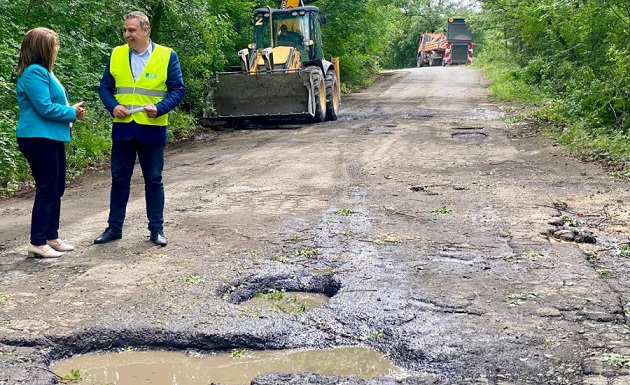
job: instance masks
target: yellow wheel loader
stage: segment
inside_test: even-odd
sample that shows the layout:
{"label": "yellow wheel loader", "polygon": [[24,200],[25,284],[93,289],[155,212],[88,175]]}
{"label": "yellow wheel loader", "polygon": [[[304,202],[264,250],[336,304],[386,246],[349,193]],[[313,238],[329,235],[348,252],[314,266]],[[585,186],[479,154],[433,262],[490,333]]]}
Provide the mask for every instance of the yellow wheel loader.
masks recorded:
{"label": "yellow wheel loader", "polygon": [[340,91],[338,58],[333,58],[329,61],[324,59],[321,31],[320,26],[325,23],[325,18],[319,14],[319,8],[312,6],[304,6],[300,0],[284,0],[280,9],[260,8],[253,11],[253,41],[249,47],[238,52],[241,67],[234,71],[217,73],[215,77],[208,81],[208,93],[203,120],[219,120],[231,122],[270,120],[275,119],[305,118],[312,122],[331,121],[336,120],[340,104]]}

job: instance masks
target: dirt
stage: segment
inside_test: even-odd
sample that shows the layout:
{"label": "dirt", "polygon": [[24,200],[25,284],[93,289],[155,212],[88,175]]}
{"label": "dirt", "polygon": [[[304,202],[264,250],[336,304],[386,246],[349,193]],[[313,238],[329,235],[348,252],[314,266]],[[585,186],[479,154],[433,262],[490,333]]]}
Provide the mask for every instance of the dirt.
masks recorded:
{"label": "dirt", "polygon": [[[298,123],[282,126],[251,126],[246,130],[211,131],[189,142],[168,147],[165,173],[167,248],[158,248],[149,243],[140,170],[135,172],[123,239],[102,246],[91,243],[105,228],[108,210],[109,171],[96,172],[71,184],[63,198],[61,235],[78,248],[56,260],[26,258],[32,194],[0,202],[0,384],[54,384],[48,365],[73,354],[126,349],[180,349],[204,352],[234,349],[278,349],[362,346],[375,348],[409,373],[406,379],[346,380],[348,384],[630,384],[627,318],[630,299],[630,253],[628,249],[628,182],[614,178],[598,165],[577,160],[551,140],[537,135],[510,117],[511,108],[492,101],[487,94],[488,82],[476,68],[459,66],[410,69],[386,73],[373,87],[343,98],[338,121],[312,125]],[[268,289],[322,293],[332,297],[324,306],[293,314],[245,308],[239,304]],[[331,383],[331,377],[306,374],[267,374],[253,381],[258,385],[296,383]]]}

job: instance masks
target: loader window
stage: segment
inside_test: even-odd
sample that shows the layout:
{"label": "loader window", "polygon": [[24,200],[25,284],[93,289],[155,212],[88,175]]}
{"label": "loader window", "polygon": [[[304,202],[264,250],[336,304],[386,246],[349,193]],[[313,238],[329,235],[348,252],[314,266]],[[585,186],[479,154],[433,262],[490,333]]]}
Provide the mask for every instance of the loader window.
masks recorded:
{"label": "loader window", "polygon": [[[256,48],[263,48],[281,45],[294,47],[300,51],[302,60],[306,60],[310,57],[308,44],[309,40],[314,39],[311,31],[310,18],[310,13],[303,11],[293,10],[290,12],[285,12],[277,11],[272,14],[273,28],[270,29],[270,18],[268,13],[261,13],[256,16],[254,23],[254,41]],[[273,37],[274,41],[270,41],[271,35],[271,30],[273,30]]]}
{"label": "loader window", "polygon": [[322,59],[324,55],[323,48],[322,43],[321,45],[322,39],[320,25],[317,14],[313,13],[310,20],[311,26],[310,30],[311,32],[309,39],[314,42],[313,46],[309,47],[310,53],[310,60],[317,60]]}
{"label": "loader window", "polygon": [[294,32],[289,32],[284,25],[282,26],[277,40],[277,44],[283,46],[290,46],[298,48],[303,45],[303,41],[304,39],[301,34]]}

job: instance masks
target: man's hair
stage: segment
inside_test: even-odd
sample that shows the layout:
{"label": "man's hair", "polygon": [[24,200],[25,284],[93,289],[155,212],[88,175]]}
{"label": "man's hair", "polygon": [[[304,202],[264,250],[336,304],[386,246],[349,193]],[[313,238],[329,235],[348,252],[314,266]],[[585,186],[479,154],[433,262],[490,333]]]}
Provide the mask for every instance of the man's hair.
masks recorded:
{"label": "man's hair", "polygon": [[132,19],[136,18],[139,22],[139,24],[142,29],[147,28],[151,29],[150,28],[149,17],[142,12],[138,11],[134,11],[129,13],[124,16],[124,20]]}
{"label": "man's hair", "polygon": [[59,45],[59,41],[57,33],[47,28],[40,27],[29,30],[26,34],[22,42],[16,71],[19,77],[27,67],[32,64],[38,64],[52,72],[56,55]]}

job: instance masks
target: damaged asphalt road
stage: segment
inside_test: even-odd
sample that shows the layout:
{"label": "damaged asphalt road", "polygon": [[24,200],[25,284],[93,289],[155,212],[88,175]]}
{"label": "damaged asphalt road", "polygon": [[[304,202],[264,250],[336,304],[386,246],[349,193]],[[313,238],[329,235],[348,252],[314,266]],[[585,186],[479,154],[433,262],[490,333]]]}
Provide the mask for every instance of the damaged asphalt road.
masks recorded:
{"label": "damaged asphalt road", "polygon": [[[630,385],[628,330],[630,261],[628,245],[628,181],[613,178],[597,165],[570,158],[566,151],[510,117],[512,109],[489,100],[485,77],[472,67],[430,67],[386,73],[372,88],[344,97],[338,122],[213,132],[186,143],[172,145],[167,154],[165,177],[168,248],[156,248],[148,241],[140,170],[135,171],[123,240],[96,246],[91,242],[106,227],[110,172],[95,172],[71,183],[63,199],[61,236],[78,247],[58,260],[26,259],[32,192],[0,203],[0,384],[44,385],[56,383],[49,364],[76,354],[127,349],[176,349],[205,352],[242,348],[250,350],[363,346],[374,348],[407,371],[404,377],[342,380],[330,375],[274,373],[259,376],[251,384],[534,384]],[[331,298],[325,306],[297,313],[247,309],[238,304],[267,289],[321,293]]]}

